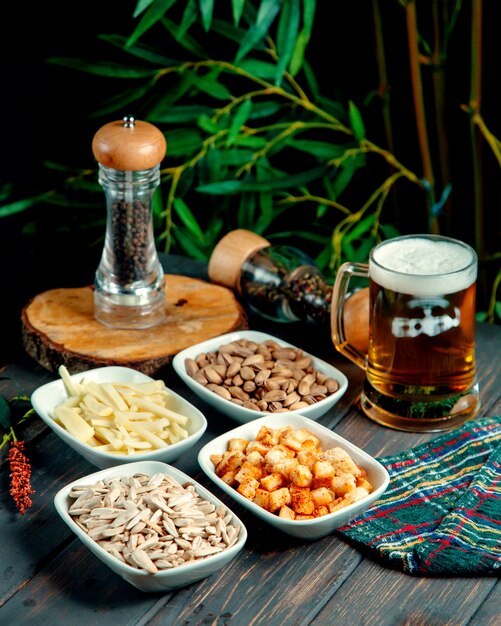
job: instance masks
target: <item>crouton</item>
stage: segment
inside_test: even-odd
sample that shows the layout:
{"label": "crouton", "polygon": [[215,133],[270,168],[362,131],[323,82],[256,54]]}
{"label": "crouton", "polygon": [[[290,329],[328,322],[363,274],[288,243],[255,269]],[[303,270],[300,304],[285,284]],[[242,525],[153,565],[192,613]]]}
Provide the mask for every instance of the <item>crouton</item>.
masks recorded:
{"label": "crouton", "polygon": [[361,487],[357,487],[345,494],[345,498],[350,504],[358,501],[364,498],[370,494],[365,488]]}
{"label": "crouton", "polygon": [[297,459],[300,464],[305,466],[312,470],[314,465],[317,460],[317,452],[315,448],[311,449],[304,449],[302,445],[300,452],[297,453]]}
{"label": "crouton", "polygon": [[302,487],[307,487],[311,486],[313,479],[312,473],[308,467],[304,465],[298,464],[296,467],[292,468],[289,474],[291,481],[296,485]]}
{"label": "crouton", "polygon": [[260,479],[260,486],[267,491],[271,492],[281,488],[286,485],[286,480],[282,473],[274,472]]}
{"label": "crouton", "polygon": [[371,483],[364,477],[358,477],[356,480],[356,486],[358,487],[362,487],[366,489],[369,494],[373,491],[373,487]]}
{"label": "crouton", "polygon": [[274,512],[279,509],[284,505],[289,505],[291,502],[291,496],[290,492],[288,488],[284,487],[276,490],[272,492],[270,492],[270,496],[267,511]]}
{"label": "crouton", "polygon": [[311,495],[315,504],[315,508],[327,505],[334,500],[333,494],[331,490],[330,490],[325,487],[319,487],[319,488],[311,490]]}
{"label": "crouton", "polygon": [[265,460],[263,456],[256,450],[252,451],[246,455],[247,462],[248,462],[253,465],[260,468],[264,466]]}
{"label": "crouton", "polygon": [[296,516],[296,515],[293,510],[288,507],[287,505],[282,505],[284,506],[281,506],[279,511],[278,516],[284,519],[294,520]]}
{"label": "crouton", "polygon": [[246,448],[249,443],[249,441],[245,439],[239,438],[233,438],[228,441],[227,449],[230,451],[238,450],[244,452],[246,451]]}
{"label": "crouton", "polygon": [[314,502],[311,496],[310,489],[307,487],[300,487],[292,484],[290,488],[291,503],[291,507],[296,514],[312,514],[315,508]]}
{"label": "crouton", "polygon": [[268,447],[276,446],[279,442],[279,435],[277,431],[268,427],[263,425],[260,429],[256,436],[256,441],[260,442],[264,445]]}
{"label": "crouton", "polygon": [[237,471],[245,461],[245,455],[240,451],[233,451],[229,452],[224,452],[222,459],[216,468],[216,472],[218,476],[226,473],[229,471]]}
{"label": "crouton", "polygon": [[283,475],[287,479],[285,480],[291,481],[290,474],[293,469],[299,464],[297,458],[287,458],[282,461],[274,465],[273,470]]}
{"label": "crouton", "polygon": [[233,471],[228,471],[220,476],[221,480],[222,480],[230,486],[234,486],[236,483],[235,476],[235,472]]}
{"label": "crouton", "polygon": [[337,496],[343,496],[351,491],[356,488],[356,480],[354,476],[350,474],[345,474],[341,476],[332,476],[332,488]]}
{"label": "crouton", "polygon": [[329,508],[326,506],[321,506],[317,508],[315,508],[313,515],[314,517],[318,517],[323,516],[330,513]]}
{"label": "crouton", "polygon": [[257,488],[254,495],[253,502],[264,509],[269,510],[270,502],[270,492],[260,488]]}
{"label": "crouton", "polygon": [[269,468],[273,470],[275,465],[280,462],[287,458],[291,458],[294,456],[289,449],[279,443],[269,449],[265,455],[265,460],[266,464]]}
{"label": "crouton", "polygon": [[321,446],[318,438],[306,428],[300,428],[293,431],[286,436],[281,438],[281,443],[291,448],[297,452],[301,449],[302,446],[309,442],[306,446],[308,448]]}
{"label": "crouton", "polygon": [[242,465],[238,471],[235,476],[235,480],[240,483],[251,478],[257,480],[261,478],[262,474],[261,470],[247,461],[245,461]]}
{"label": "crouton", "polygon": [[247,446],[245,451],[247,455],[254,451],[258,452],[261,456],[265,456],[269,448],[268,446],[263,445],[263,443],[259,441],[250,441],[248,445]]}
{"label": "crouton", "polygon": [[331,513],[341,509],[349,505],[351,503],[344,498],[338,498],[332,502],[328,505],[329,511]]}
{"label": "crouton", "polygon": [[222,460],[222,455],[218,454],[213,454],[209,456],[211,461],[216,467]]}
{"label": "crouton", "polygon": [[327,461],[318,461],[314,463],[313,472],[313,481],[312,486],[315,488],[323,487],[332,488],[332,479],[334,475],[334,470],[331,464]]}
{"label": "crouton", "polygon": [[321,460],[329,461],[334,468],[336,475],[351,474],[357,478],[360,474],[360,469],[347,452],[339,447],[335,447],[320,454]]}
{"label": "crouton", "polygon": [[256,496],[256,491],[259,487],[259,482],[255,479],[249,478],[242,481],[237,488],[238,492],[245,497],[252,500]]}

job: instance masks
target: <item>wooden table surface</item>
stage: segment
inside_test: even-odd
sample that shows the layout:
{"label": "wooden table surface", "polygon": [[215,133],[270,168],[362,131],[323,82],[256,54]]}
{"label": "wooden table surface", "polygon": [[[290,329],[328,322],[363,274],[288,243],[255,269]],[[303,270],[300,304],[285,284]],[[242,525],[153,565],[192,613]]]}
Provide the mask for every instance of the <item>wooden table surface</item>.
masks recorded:
{"label": "wooden table surface", "polygon": [[[174,465],[200,482],[231,507],[246,525],[249,535],[243,551],[223,570],[193,585],[165,594],[144,594],[113,573],[76,538],[58,516],[53,503],[54,495],[63,485],[96,470],[35,417],[22,431],[32,465],[33,505],[23,517],[16,512],[8,492],[9,478],[6,446],[0,451],[1,473],[0,514],[0,624],[101,625],[135,626],[144,624],[241,626],[254,625],[427,625],[501,625],[501,584],[495,577],[443,578],[414,577],[386,568],[369,559],[334,534],[318,540],[303,542],[276,531],[236,504],[204,475],[197,464],[197,452],[208,440],[238,425],[230,419],[217,413],[190,392],[168,364],[159,377],[203,411],[209,425],[203,439]],[[397,432],[378,425],[365,418],[356,407],[364,373],[335,352],[316,327],[302,324],[281,325],[250,317],[250,325],[298,345],[335,365],[347,375],[350,383],[345,396],[320,422],[375,456],[397,453],[439,435]],[[481,415],[501,415],[500,384],[501,328],[480,324],[477,331],[477,359],[482,404]],[[56,377],[21,352],[17,358],[0,369],[0,376],[15,380],[25,395]],[[16,393],[11,382],[0,379],[0,393],[8,398]],[[173,266],[173,274],[179,271],[179,266]]]}

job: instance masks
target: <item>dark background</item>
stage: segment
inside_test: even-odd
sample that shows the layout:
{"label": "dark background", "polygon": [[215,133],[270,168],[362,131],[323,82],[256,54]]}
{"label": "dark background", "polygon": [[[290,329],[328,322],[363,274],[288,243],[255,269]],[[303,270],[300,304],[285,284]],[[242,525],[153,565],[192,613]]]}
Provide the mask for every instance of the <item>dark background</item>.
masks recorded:
{"label": "dark background", "polygon": [[[81,5],[59,1],[45,3],[11,3],[2,11],[3,33],[0,56],[2,81],[0,151],[2,156],[0,186],[10,185],[16,197],[22,198],[51,187],[53,174],[42,164],[47,160],[84,168],[95,168],[91,145],[93,134],[107,120],[90,118],[90,114],[103,98],[122,86],[115,81],[90,76],[46,63],[50,56],[59,56],[114,60],[117,51],[97,38],[99,33],[131,34],[136,22],[131,18],[136,1],[88,1]],[[0,221],[0,277],[3,285],[0,361],[4,361],[17,343],[20,309],[33,295],[48,288],[85,285],[92,282],[102,248],[102,241],[78,236],[79,224],[96,216],[97,207],[81,208],[76,204],[49,209],[43,204]],[[308,57],[319,77],[321,90],[327,96],[345,101],[352,99],[363,112],[369,138],[383,146],[385,142],[377,98],[364,110],[364,99],[378,84],[370,3],[317,3],[317,14]],[[448,117],[453,184],[454,218],[448,222],[444,233],[473,243],[473,198],[469,125],[468,116],[459,108],[469,100],[469,73],[470,3],[463,1],[463,10],[450,44],[448,67]],[[401,6],[396,2],[381,2],[390,77],[396,155],[412,170],[420,174],[421,168],[409,81],[405,20]],[[482,113],[492,132],[500,137],[498,78],[500,3],[486,1],[484,8],[484,87]],[[499,166],[487,147],[484,156],[487,221],[485,244],[488,251],[499,249],[500,219],[500,185]],[[394,221],[403,233],[427,230],[422,198],[413,187],[402,185],[397,210],[388,208],[387,221]],[[54,220],[71,221],[67,238],[54,233]],[[29,237],[30,223],[42,217],[42,225],[33,236]],[[428,35],[431,26],[424,13],[419,27]],[[432,75],[424,73],[426,88]]]}

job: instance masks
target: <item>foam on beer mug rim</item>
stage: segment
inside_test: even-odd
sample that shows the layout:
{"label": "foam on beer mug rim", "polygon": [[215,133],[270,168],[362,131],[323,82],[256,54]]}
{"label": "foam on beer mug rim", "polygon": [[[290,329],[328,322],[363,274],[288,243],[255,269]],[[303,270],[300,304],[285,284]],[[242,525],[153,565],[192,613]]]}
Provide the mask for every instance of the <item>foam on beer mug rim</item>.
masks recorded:
{"label": "foam on beer mug rim", "polygon": [[387,241],[380,244],[372,251],[369,267],[370,278],[383,287],[398,292],[422,297],[443,295],[457,292],[466,289],[477,279],[477,258],[473,249],[466,244],[444,237],[422,237],[415,235]]}

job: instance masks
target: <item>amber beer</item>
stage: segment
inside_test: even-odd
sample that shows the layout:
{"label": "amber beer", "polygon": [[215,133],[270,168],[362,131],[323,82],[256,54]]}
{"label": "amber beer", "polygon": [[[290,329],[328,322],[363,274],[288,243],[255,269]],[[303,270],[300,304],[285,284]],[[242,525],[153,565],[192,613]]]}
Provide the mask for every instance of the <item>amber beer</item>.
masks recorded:
{"label": "amber beer", "polygon": [[[361,407],[367,415],[379,423],[405,430],[442,430],[456,426],[474,415],[479,406],[475,367],[475,284],[477,273],[477,256],[470,246],[454,239],[430,235],[413,235],[389,240],[376,246],[370,255],[369,264],[346,264],[340,268],[334,289],[332,318],[333,340],[336,348],[366,370],[366,378],[361,396]],[[367,356],[362,354],[347,342],[342,326],[342,311],[350,276],[368,276],[370,283],[369,345]]]}
{"label": "amber beer", "polygon": [[472,250],[454,243],[415,238],[385,244],[375,251],[369,265],[371,309],[371,331],[368,360],[368,377],[371,384],[385,394],[398,396],[411,393],[414,398],[422,397],[424,401],[432,395],[454,395],[470,388],[475,377],[475,299],[476,259]]}

